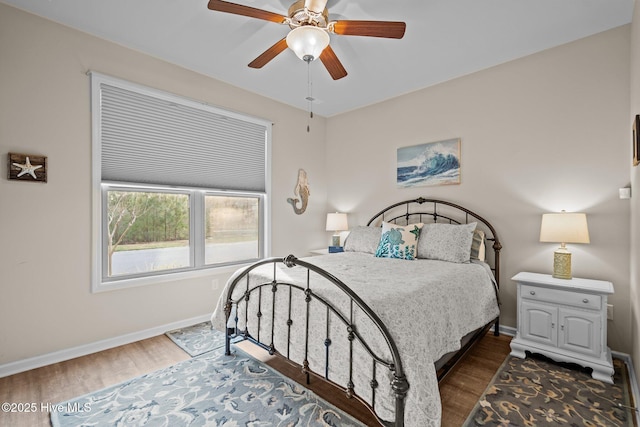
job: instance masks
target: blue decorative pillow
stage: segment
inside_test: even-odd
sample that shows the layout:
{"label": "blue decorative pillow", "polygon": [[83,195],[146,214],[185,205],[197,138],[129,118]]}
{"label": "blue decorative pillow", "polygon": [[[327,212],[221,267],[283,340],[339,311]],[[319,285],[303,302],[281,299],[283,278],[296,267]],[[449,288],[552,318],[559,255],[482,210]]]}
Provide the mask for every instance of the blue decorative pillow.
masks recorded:
{"label": "blue decorative pillow", "polygon": [[401,226],[394,224],[385,222],[382,226],[382,233],[378,247],[375,253],[375,257],[411,260],[415,259],[417,254],[417,243],[423,223],[413,224],[405,226]]}

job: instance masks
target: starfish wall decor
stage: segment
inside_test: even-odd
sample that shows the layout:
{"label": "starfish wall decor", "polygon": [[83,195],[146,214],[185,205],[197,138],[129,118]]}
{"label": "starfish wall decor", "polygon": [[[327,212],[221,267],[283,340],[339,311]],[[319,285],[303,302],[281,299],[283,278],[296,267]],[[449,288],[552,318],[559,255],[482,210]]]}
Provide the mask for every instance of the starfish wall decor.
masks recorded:
{"label": "starfish wall decor", "polygon": [[12,153],[8,153],[8,180],[16,180],[38,182],[47,182],[47,157],[43,156]]}

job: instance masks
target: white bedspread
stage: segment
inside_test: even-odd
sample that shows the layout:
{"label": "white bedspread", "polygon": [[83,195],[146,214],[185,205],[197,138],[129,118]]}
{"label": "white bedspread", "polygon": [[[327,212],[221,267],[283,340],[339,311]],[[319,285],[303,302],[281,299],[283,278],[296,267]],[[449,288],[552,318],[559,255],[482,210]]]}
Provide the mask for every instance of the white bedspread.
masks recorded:
{"label": "white bedspread", "polygon": [[[432,260],[405,260],[376,258],[369,253],[347,252],[304,259],[331,273],[356,292],[387,326],[400,352],[402,362],[410,387],[407,397],[404,424],[409,427],[440,426],[441,408],[434,362],[443,355],[460,348],[460,339],[468,333],[486,324],[499,315],[491,271],[484,263],[459,264]],[[348,381],[348,362],[337,357],[348,357],[348,343],[345,327],[332,317],[329,336],[332,340],[329,379],[343,385]],[[326,310],[318,303],[313,301],[310,330],[309,359],[311,370],[324,374],[326,329],[324,325]],[[294,303],[290,358],[301,364],[304,357],[304,295],[294,296]],[[356,359],[354,376],[355,392],[370,403],[372,362],[360,345],[355,345]],[[276,296],[276,326],[273,341],[277,350],[286,356],[287,344],[288,291],[279,287]],[[379,386],[376,392],[375,410],[385,419],[393,418],[394,406],[389,385],[391,377],[386,368],[378,367],[376,376]],[[345,317],[349,318],[349,305],[342,297],[342,293],[319,276],[311,273],[311,287],[316,295],[320,295],[336,304]],[[271,341],[271,318],[272,296],[271,287],[265,287],[260,302],[261,319],[260,340],[268,345]],[[281,267],[277,274],[278,281],[306,285],[306,269]],[[377,330],[365,319],[363,314],[355,310],[354,319],[357,329],[365,339],[377,334]],[[225,327],[224,306],[227,292],[225,288],[212,317],[213,326],[222,331]],[[262,277],[252,272],[249,286],[271,281],[273,277],[273,265],[259,267]],[[386,347],[377,336],[369,345],[390,361]],[[249,331],[255,338],[257,334],[257,319],[255,315],[249,318]],[[247,289],[244,280],[234,291],[234,298],[238,298]],[[238,307],[239,327],[244,329],[244,309]],[[257,297],[251,297],[250,306],[257,307]],[[315,325],[314,319],[323,322]],[[293,349],[296,344],[303,348]]]}

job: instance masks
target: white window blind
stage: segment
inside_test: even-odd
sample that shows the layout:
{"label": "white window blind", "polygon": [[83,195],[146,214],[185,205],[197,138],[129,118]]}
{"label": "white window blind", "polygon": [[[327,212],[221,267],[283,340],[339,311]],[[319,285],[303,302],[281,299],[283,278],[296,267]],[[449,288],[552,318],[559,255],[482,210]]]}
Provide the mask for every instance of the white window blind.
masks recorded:
{"label": "white window blind", "polygon": [[149,89],[137,90],[135,85],[128,86],[100,81],[100,105],[101,179],[107,181],[157,184],[264,192],[266,187],[266,164],[267,126],[266,122],[249,118],[243,119],[240,115],[231,113],[162,92],[154,93]]}

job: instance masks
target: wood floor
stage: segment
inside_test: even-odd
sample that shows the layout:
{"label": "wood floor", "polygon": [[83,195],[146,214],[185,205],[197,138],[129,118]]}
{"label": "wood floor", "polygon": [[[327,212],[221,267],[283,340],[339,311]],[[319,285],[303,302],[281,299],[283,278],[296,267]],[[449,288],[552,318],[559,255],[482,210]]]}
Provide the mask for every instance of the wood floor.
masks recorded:
{"label": "wood floor", "polygon": [[[55,404],[185,360],[190,357],[163,335],[94,354],[36,369],[0,379],[0,403],[33,404],[29,408],[35,407],[35,412],[10,412],[0,411],[0,426],[23,427],[50,426],[47,404]],[[443,407],[443,427],[460,426],[509,352],[510,337],[488,334],[475,346],[441,383],[440,387]],[[318,381],[312,381],[311,389],[339,407],[347,407],[353,413],[354,400],[335,398],[343,395],[327,387],[313,387]],[[278,369],[285,371],[292,369],[287,376],[297,375],[297,370],[280,361],[269,358],[265,352],[267,362]],[[369,425],[375,425],[367,410],[356,410],[356,415]]]}

